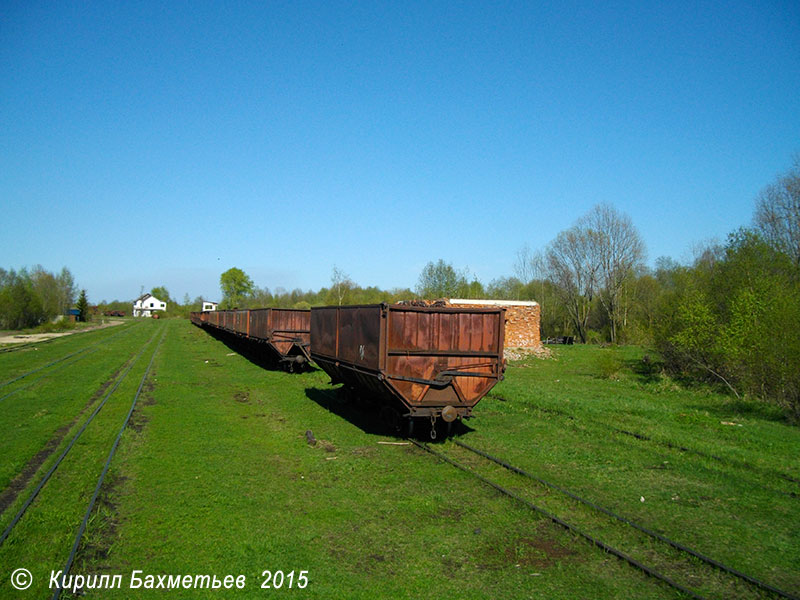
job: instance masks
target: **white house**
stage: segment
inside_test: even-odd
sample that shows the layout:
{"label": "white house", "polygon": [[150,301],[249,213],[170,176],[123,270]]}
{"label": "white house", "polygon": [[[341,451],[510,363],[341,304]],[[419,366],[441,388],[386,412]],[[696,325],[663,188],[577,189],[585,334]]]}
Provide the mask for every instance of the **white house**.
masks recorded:
{"label": "white house", "polygon": [[166,310],[166,304],[150,294],[146,293],[134,301],[132,315],[135,317],[150,317],[153,311],[159,310],[164,311]]}
{"label": "white house", "polygon": [[216,311],[218,306],[218,303],[209,301],[203,301],[202,304],[202,310],[203,312],[212,311]]}

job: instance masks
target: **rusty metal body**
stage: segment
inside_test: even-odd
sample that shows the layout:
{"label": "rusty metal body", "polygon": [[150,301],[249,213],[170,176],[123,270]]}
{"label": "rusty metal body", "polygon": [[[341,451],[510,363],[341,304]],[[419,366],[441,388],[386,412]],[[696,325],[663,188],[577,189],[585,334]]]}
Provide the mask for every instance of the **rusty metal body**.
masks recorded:
{"label": "rusty metal body", "polygon": [[504,376],[503,348],[505,313],[503,308],[479,309],[424,307],[380,304],[374,305],[311,308],[311,357],[331,378],[332,383],[342,383],[358,392],[367,401],[392,408],[403,417],[442,417],[447,421],[470,416],[475,405]]}
{"label": "rusty metal body", "polygon": [[275,359],[291,366],[297,366],[310,361],[310,311],[301,309],[264,308],[260,309],[195,312],[191,312],[191,320],[195,325],[224,332],[247,342],[257,350],[265,350]]}

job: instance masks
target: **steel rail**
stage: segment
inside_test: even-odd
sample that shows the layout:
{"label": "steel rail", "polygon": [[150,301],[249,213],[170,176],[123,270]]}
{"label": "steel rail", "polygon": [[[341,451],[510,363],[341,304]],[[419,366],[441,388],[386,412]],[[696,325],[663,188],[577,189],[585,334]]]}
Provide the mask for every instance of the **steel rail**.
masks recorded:
{"label": "steel rail", "polygon": [[70,570],[76,556],[79,546],[106,475],[124,432],[127,427],[156,356],[166,335],[166,326],[162,326],[163,332],[147,366],[129,410],[112,446],[83,519],[81,523],[70,553],[62,573],[62,578],[51,600],[58,600],[63,589],[61,583]]}
{"label": "steel rail", "polygon": [[[658,440],[641,433],[633,432],[608,425],[611,430],[621,434],[630,436],[641,441],[649,441],[673,449],[697,455],[701,457],[708,458],[740,468],[742,468],[768,476],[774,476],[789,482],[800,484],[800,479],[785,474],[778,471],[773,471],[757,467],[753,465],[722,457],[716,455],[685,447],[671,442],[667,440]],[[795,493],[778,492],[795,497],[797,497]]]}
{"label": "steel rail", "polygon": [[33,346],[46,344],[56,340],[63,336],[56,337],[50,338],[36,342],[32,342],[20,343],[7,346],[0,349],[0,354],[4,353],[8,353],[24,349]]}
{"label": "steel rail", "polygon": [[645,534],[722,571],[741,579],[754,586],[791,600],[800,600],[798,597],[773,586],[726,565],[687,546],[672,540],[591,501],[585,499],[559,486],[527,472],[483,451],[458,440],[451,440],[454,444],[495,463],[515,473],[534,480],[594,509],[599,511]]}
{"label": "steel rail", "polygon": [[0,388],[4,387],[42,370],[48,367],[63,361],[71,357],[82,353],[103,343],[106,343],[110,340],[124,333],[128,332],[133,328],[125,328],[106,339],[98,341],[72,353],[43,365],[0,384]]}
{"label": "steel rail", "polygon": [[[67,336],[58,335],[58,336],[39,341],[33,341],[24,343],[14,344],[1,348],[0,349],[0,354],[13,352],[34,346],[42,345],[62,339]],[[90,330],[76,331],[68,335],[75,335],[88,333],[92,333],[99,330],[97,329],[88,329]]]}
{"label": "steel rail", "polygon": [[77,351],[39,367],[0,384],[0,388],[7,386],[28,376],[38,372],[67,359],[71,357],[82,353],[90,349],[93,346],[88,346]]}
{"label": "steel rail", "polygon": [[65,367],[75,363],[91,355],[100,349],[94,349],[71,361],[64,363],[50,371],[36,378],[25,385],[16,388],[2,396],[0,396],[0,401],[1,401],[21,391],[29,388],[36,384],[36,383],[49,376]]}
{"label": "steel rail", "polygon": [[[590,420],[590,422],[620,434],[629,436],[641,441],[647,441],[657,445],[706,458],[731,466],[743,469],[767,477],[776,477],[800,485],[800,479],[776,470],[760,467],[747,463],[686,447],[667,440],[662,440],[650,437],[644,434],[618,428],[602,421]],[[547,407],[536,406],[536,409],[546,413],[558,415],[571,420],[576,420],[580,418],[565,411]],[[796,498],[798,493],[775,490],[759,485],[759,486],[768,491]],[[502,401],[507,401],[506,399],[490,392],[489,396]]]}
{"label": "steel rail", "polygon": [[685,587],[627,554],[603,542],[526,499],[453,460],[442,453],[432,449],[427,445],[411,438],[406,438],[412,443],[447,463],[473,476],[503,494],[523,504],[532,510],[544,516],[555,523],[590,542],[594,545],[624,561],[648,575],[665,583],[671,587],[696,600],[704,600],[704,597]]}
{"label": "steel rail", "polygon": [[104,406],[110,397],[116,390],[155,337],[157,332],[156,332],[133,357],[128,359],[126,362],[128,366],[125,369],[118,377],[114,385],[105,395],[102,400],[62,452],[55,462],[44,476],[19,510],[13,519],[0,536],[0,547],[3,544],[38,495],[41,490],[60,465],[66,456],[88,426],[101,410]]}

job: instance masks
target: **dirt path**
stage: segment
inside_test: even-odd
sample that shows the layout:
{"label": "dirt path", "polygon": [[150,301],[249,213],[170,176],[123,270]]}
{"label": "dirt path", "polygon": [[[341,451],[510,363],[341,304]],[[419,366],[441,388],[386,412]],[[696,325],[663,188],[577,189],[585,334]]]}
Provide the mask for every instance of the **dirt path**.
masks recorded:
{"label": "dirt path", "polygon": [[30,334],[18,334],[12,333],[0,336],[0,345],[5,344],[28,343],[40,342],[54,338],[100,329],[122,324],[125,321],[119,320],[104,320],[104,322],[95,326],[71,331],[52,333]]}

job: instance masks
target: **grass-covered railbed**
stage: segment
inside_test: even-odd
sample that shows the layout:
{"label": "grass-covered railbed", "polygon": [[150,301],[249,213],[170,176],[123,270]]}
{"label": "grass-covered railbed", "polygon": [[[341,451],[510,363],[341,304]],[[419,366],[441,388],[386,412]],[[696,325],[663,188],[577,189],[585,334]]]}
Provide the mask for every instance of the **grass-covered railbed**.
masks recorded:
{"label": "grass-covered railbed", "polygon": [[[71,423],[95,391],[163,326],[168,329],[143,395],[120,445],[73,570],[77,574],[124,574],[123,590],[86,591],[89,597],[253,598],[280,595],[308,598],[601,598],[674,598],[679,594],[414,446],[378,444],[399,441],[340,400],[321,371],[295,375],[260,368],[188,322],[147,323],[110,343],[109,350],[86,359],[87,372],[62,371],[58,385],[21,391],[17,416],[27,425],[14,427],[4,416],[2,442],[4,487],[57,429]],[[664,379],[635,349],[559,348],[553,361],[532,359],[509,366],[506,379],[481,405],[459,438],[778,587],[800,594],[800,497],[800,486],[780,476],[800,477],[800,434],[777,414]],[[61,569],[95,482],[155,345],[153,341],[125,379],[0,551],[0,596],[46,598],[49,571]],[[691,564],[549,490],[470,457],[449,441],[435,447],[519,492],[537,504],[645,561],[670,570],[708,597],[753,597],[754,590]],[[136,568],[148,574],[246,575],[244,590],[127,590],[128,575]],[[308,571],[306,589],[261,589],[263,570]],[[17,593],[9,585],[10,572],[23,565],[35,575],[33,587]],[[35,424],[41,412],[60,415],[47,428]],[[13,505],[0,516],[4,527],[16,511]],[[0,381],[8,377],[0,355]],[[633,432],[651,439],[637,439],[618,430]],[[308,445],[307,429],[319,442]]]}

